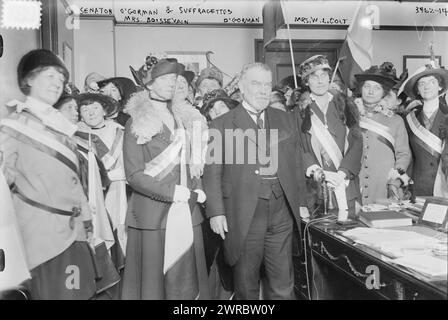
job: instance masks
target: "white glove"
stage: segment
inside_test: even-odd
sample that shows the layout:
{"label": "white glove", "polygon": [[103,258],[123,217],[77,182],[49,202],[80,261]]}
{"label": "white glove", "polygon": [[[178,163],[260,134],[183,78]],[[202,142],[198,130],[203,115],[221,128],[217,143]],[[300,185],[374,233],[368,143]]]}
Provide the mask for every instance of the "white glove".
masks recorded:
{"label": "white glove", "polygon": [[329,171],[324,171],[326,181],[331,185],[336,188],[345,182],[346,174],[342,171],[335,172]]}
{"label": "white glove", "polygon": [[300,213],[300,217],[303,218],[308,218],[309,216],[309,212],[307,207],[299,207]]}
{"label": "white glove", "polygon": [[190,196],[190,189],[181,185],[176,185],[175,188],[173,199],[174,202],[186,202],[189,200]]}
{"label": "white glove", "polygon": [[204,203],[206,199],[206,195],[203,190],[199,189],[194,190],[198,195],[197,202],[200,203]]}

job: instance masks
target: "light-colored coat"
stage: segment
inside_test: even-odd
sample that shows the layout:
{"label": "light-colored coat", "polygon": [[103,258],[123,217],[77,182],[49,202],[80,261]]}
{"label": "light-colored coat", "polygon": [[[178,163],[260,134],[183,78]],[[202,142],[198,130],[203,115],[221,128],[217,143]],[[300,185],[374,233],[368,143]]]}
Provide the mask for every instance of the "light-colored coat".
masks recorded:
{"label": "light-colored coat", "polygon": [[381,113],[374,113],[371,117],[371,119],[389,128],[389,132],[395,140],[395,146],[394,144],[395,153],[384,143],[377,139],[371,131],[363,130],[363,147],[362,166],[359,174],[363,205],[374,203],[378,200],[387,198],[387,184],[389,173],[392,169],[401,169],[406,171],[411,161],[412,156],[409,145],[408,136],[403,120],[400,116],[396,115],[389,117]]}
{"label": "light-colored coat", "polygon": [[[91,213],[78,176],[74,171],[55,158],[23,142],[17,140],[10,134],[6,132],[4,127],[0,127],[0,152],[3,160],[2,167],[9,185],[15,184],[28,198],[45,205],[55,208],[70,211],[75,207],[81,208],[81,215],[74,219],[74,229],[70,228],[69,223],[70,217],[51,213],[30,205],[13,194],[14,209],[16,213],[20,230],[24,243],[26,258],[29,269],[32,269],[62,253],[76,240],[86,241],[86,236],[83,221],[91,219]],[[23,110],[19,110],[8,117],[34,129],[52,139],[72,147],[73,152],[76,152],[76,145],[73,138],[44,125],[41,118],[29,112],[26,107],[22,105]]]}

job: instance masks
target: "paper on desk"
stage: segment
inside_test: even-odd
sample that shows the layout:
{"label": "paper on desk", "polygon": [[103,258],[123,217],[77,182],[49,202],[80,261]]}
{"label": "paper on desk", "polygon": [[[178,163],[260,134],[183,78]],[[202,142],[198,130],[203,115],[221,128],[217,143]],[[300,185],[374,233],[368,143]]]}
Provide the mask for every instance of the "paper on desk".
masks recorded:
{"label": "paper on desk", "polygon": [[431,277],[442,277],[446,278],[448,271],[448,264],[446,259],[440,258],[435,257],[430,254],[422,254],[420,255],[408,255],[395,259],[391,260],[391,262],[398,264],[416,271],[426,276]]}
{"label": "paper on desk", "polygon": [[401,257],[410,254],[415,255],[428,253],[439,244],[439,241],[435,239],[415,232],[407,231],[386,229],[364,228],[358,227],[341,233],[346,237],[351,239],[358,243],[359,243],[376,248],[394,257]]}

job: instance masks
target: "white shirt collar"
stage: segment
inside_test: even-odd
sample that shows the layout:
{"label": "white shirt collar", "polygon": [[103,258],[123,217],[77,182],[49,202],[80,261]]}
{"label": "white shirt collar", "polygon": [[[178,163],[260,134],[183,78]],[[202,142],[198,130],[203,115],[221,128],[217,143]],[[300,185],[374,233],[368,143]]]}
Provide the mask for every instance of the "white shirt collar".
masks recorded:
{"label": "white shirt collar", "polygon": [[256,108],[254,108],[245,101],[243,101],[242,104],[245,109],[251,111],[249,112],[258,113],[262,113],[266,110],[264,108],[261,112],[256,110],[254,109]]}
{"label": "white shirt collar", "polygon": [[31,113],[37,117],[47,126],[68,136],[72,136],[77,131],[78,127],[72,123],[66,118],[56,109],[55,109],[50,105],[40,101],[28,95],[23,106],[22,105],[17,108],[17,112],[20,112],[24,109],[28,109]]}
{"label": "white shirt collar", "polygon": [[[328,97],[328,101],[330,102],[333,98],[334,97],[331,93],[327,91],[326,94]],[[310,98],[314,101],[316,101],[316,95],[315,95],[312,93],[310,93]]]}
{"label": "white shirt collar", "polygon": [[264,120],[264,113],[265,109],[261,111],[262,112],[257,111],[245,101],[243,101],[242,104],[245,109],[249,111],[248,113],[249,115],[255,123],[256,125],[257,123],[257,116],[254,114],[260,113],[262,119]]}
{"label": "white shirt collar", "polygon": [[[328,104],[327,105],[325,109],[317,102],[316,97],[317,96],[312,93],[310,93],[310,99],[315,102],[324,114],[325,115],[328,108]],[[326,94],[328,97],[328,103],[333,99],[333,95],[329,92],[327,90]]]}
{"label": "white shirt collar", "polygon": [[435,99],[424,101],[423,110],[426,116],[429,118],[438,110],[439,106],[439,100],[437,96]]}

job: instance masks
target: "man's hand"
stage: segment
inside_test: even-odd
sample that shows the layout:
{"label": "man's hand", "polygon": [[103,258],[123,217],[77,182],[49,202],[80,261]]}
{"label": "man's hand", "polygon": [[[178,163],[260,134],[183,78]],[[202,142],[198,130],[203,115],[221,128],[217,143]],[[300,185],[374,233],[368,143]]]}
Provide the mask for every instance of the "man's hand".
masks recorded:
{"label": "man's hand", "polygon": [[215,233],[220,235],[222,239],[225,239],[225,232],[228,232],[227,221],[225,215],[220,215],[210,218],[210,224],[211,228]]}
{"label": "man's hand", "polygon": [[323,169],[317,165],[315,164],[314,164],[307,168],[306,172],[306,176],[310,177],[312,176],[314,180],[314,181],[318,182],[322,181],[324,173]]}

